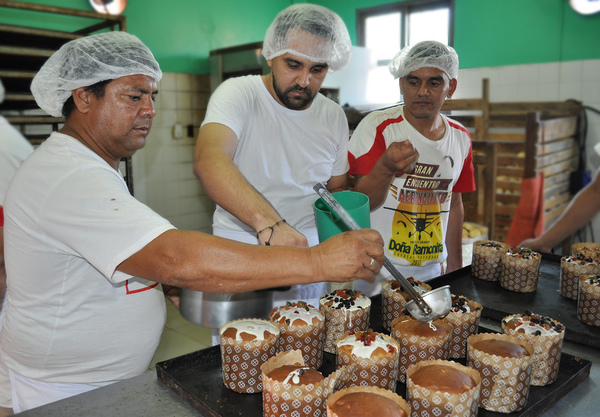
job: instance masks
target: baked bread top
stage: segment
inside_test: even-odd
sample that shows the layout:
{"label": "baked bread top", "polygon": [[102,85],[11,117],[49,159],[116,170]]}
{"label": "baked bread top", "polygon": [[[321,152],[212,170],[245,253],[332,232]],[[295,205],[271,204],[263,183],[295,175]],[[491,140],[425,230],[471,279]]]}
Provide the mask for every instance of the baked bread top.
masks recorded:
{"label": "baked bread top", "polygon": [[361,358],[381,358],[395,354],[398,350],[398,344],[390,337],[381,333],[375,332],[371,329],[362,332],[361,331],[344,335],[337,340],[336,344],[338,351],[343,350],[350,354],[354,355]]}
{"label": "baked bread top", "polygon": [[[470,313],[472,310],[470,302],[465,296],[452,294],[452,305],[450,313]],[[477,304],[473,311],[481,310],[483,308]],[[474,304],[476,303],[471,303]]]}
{"label": "baked bread top", "polygon": [[325,320],[322,314],[319,310],[303,301],[299,301],[297,302],[288,302],[284,305],[273,309],[270,314],[270,320],[287,326],[304,326],[317,324]]}
{"label": "baked bread top", "polygon": [[[411,285],[415,291],[420,294],[423,294],[431,290],[430,286],[422,281],[416,280],[412,277],[408,277],[407,280]],[[383,283],[382,288],[386,289],[390,289],[393,291],[404,294],[409,295],[406,289],[398,281],[394,279],[395,280],[389,280]]]}
{"label": "baked bread top", "polygon": [[243,320],[237,320],[223,326],[220,330],[221,337],[232,338],[239,342],[242,342],[258,340],[266,340],[278,333],[275,325],[263,320],[258,320],[247,319]]}
{"label": "baked bread top", "polygon": [[446,392],[452,394],[459,394],[468,391],[476,386],[476,383],[472,377],[459,369],[450,366],[438,364],[429,365],[421,367],[410,376],[411,381],[421,387],[436,391]]}
{"label": "baked bread top", "polygon": [[585,276],[583,282],[587,283],[588,285],[595,286],[600,286],[600,274],[592,274]]}
{"label": "baked bread top", "polygon": [[430,337],[443,337],[448,334],[447,325],[440,318],[433,321],[425,322],[420,322],[410,316],[406,316],[401,320],[397,320],[393,322],[393,329],[403,334],[429,338]]}
{"label": "baked bread top", "polygon": [[521,358],[526,356],[530,356],[528,351],[520,344],[505,340],[495,339],[484,339],[476,342],[471,345],[473,348],[486,353],[498,356],[512,358]]}
{"label": "baked bread top", "polygon": [[399,405],[391,399],[372,392],[352,392],[339,397],[329,408],[335,417],[408,417]]}
{"label": "baked bread top", "polygon": [[362,294],[361,291],[356,291],[348,289],[340,289],[325,295],[320,298],[320,304],[323,306],[335,309],[344,309],[352,311],[353,310],[364,309],[370,307],[371,303],[370,299]]}
{"label": "baked bread top", "polygon": [[477,241],[473,243],[474,247],[484,247],[493,249],[501,251],[506,251],[504,250],[508,249],[508,245],[505,244],[500,242],[488,240],[483,240],[485,241]]}
{"label": "baked bread top", "polygon": [[534,260],[541,259],[541,254],[528,248],[522,247],[512,247],[507,250],[505,254],[510,257],[518,259],[530,260]]}
{"label": "baked bread top", "polygon": [[309,367],[297,363],[292,365],[284,365],[271,371],[267,376],[284,384],[297,385],[301,385],[316,384],[324,380],[324,376],[318,371]]}
{"label": "baked bread top", "polygon": [[567,264],[571,263],[577,265],[587,265],[591,264],[598,265],[600,264],[600,259],[594,256],[588,256],[591,255],[581,252],[569,256],[565,256],[561,257],[561,263],[567,263]]}
{"label": "baked bread top", "polygon": [[560,323],[547,316],[536,314],[528,310],[524,311],[526,312],[509,316],[502,319],[502,323],[506,330],[513,332],[536,336],[555,334],[564,331],[564,326]]}

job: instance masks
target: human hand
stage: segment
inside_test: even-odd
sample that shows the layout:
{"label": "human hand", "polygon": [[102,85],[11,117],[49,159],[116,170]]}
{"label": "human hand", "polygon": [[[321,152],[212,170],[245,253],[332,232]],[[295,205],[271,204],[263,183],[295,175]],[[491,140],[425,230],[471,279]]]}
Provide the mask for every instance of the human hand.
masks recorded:
{"label": "human hand", "polygon": [[339,282],[347,282],[362,279],[373,282],[384,261],[383,240],[377,231],[370,229],[361,229],[340,234],[332,237],[320,244],[311,248],[314,254],[320,276],[326,281]]}
{"label": "human hand", "polygon": [[164,284],[162,284],[163,292],[164,293],[166,298],[173,303],[176,308],[179,309],[180,305],[180,297],[181,289],[177,287]]}
{"label": "human hand", "polygon": [[390,145],[380,159],[383,166],[389,171],[394,174],[401,174],[413,172],[419,157],[419,153],[409,140],[407,139],[401,142],[395,142]]}
{"label": "human hand", "polygon": [[259,233],[258,234],[259,243],[262,245],[271,246],[289,246],[308,247],[308,242],[305,236],[299,232],[285,221],[280,221],[273,226],[267,228]]}

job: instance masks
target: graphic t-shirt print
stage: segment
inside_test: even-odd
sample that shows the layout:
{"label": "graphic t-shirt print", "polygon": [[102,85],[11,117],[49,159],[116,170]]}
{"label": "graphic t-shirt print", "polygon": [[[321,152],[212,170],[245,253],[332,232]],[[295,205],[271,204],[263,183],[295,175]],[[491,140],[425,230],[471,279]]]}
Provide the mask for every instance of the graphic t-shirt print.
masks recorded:
{"label": "graphic t-shirt print", "polygon": [[[414,172],[406,175],[402,188],[398,188],[394,182],[391,186],[391,192],[394,198],[399,203],[394,207],[385,206],[384,209],[394,211],[391,228],[392,234],[387,245],[393,256],[404,259],[414,266],[421,266],[424,262],[437,259],[443,252],[443,246],[444,240],[442,222],[442,215],[448,212],[451,195],[452,169],[454,162],[450,156],[445,156],[440,165],[417,163]],[[449,165],[446,170],[444,165]]]}

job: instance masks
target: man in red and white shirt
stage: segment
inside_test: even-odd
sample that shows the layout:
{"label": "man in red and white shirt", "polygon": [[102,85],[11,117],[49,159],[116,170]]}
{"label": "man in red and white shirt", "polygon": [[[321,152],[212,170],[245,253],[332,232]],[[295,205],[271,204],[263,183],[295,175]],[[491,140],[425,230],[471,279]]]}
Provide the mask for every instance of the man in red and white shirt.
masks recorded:
{"label": "man in red and white shirt", "polygon": [[[380,232],[384,240],[386,255],[405,275],[421,280],[427,280],[462,267],[462,227],[464,215],[461,193],[475,191],[470,136],[463,126],[440,113],[445,100],[453,95],[457,87],[458,57],[453,48],[434,41],[426,41],[403,49],[389,64],[390,71],[399,81],[404,104],[371,113],[363,119],[353,134],[349,144],[350,173],[356,177],[355,190],[369,195],[371,208],[371,226]],[[368,295],[379,293],[381,281],[389,278],[383,270],[375,284],[355,283],[356,287]],[[448,267],[443,271],[444,261]]]}

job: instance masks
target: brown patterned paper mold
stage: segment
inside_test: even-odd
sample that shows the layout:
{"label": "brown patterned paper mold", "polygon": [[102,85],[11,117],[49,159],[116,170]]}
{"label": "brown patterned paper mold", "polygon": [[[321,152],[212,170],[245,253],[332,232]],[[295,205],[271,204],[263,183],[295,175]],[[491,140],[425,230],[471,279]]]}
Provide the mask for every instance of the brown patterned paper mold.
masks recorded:
{"label": "brown patterned paper mold", "polygon": [[560,285],[560,294],[567,298],[576,300],[578,295],[579,278],[583,275],[600,274],[600,260],[597,258],[592,258],[588,257],[582,253],[578,253],[570,256],[565,256],[561,258]]}
{"label": "brown patterned paper mold", "polygon": [[336,354],[336,347],[335,343],[338,338],[346,333],[362,331],[366,331],[369,327],[371,300],[360,292],[349,289],[339,289],[320,297],[320,309],[325,317],[326,336],[325,341],[324,351],[332,354]]}
{"label": "brown patterned paper mold", "polygon": [[320,417],[326,415],[326,398],[336,390],[346,387],[347,382],[354,371],[354,367],[344,367],[325,377],[318,371],[304,364],[303,353],[299,350],[293,350],[279,353],[265,362],[262,367],[263,393],[263,417],[290,417],[311,416]]}
{"label": "brown patterned paper mold", "polygon": [[404,316],[396,319],[392,322],[392,329],[391,333],[392,337],[398,341],[400,347],[398,380],[404,384],[406,381],[406,372],[409,367],[414,364],[425,360],[448,359],[450,343],[453,328],[451,324],[444,322],[441,318],[430,322],[420,322],[409,316]]}
{"label": "brown patterned paper mold", "polygon": [[229,322],[220,328],[220,341],[223,381],[226,387],[236,392],[245,393],[256,393],[262,390],[261,366],[270,358],[276,354],[280,330],[276,324],[263,319],[242,319]]}
{"label": "brown patterned paper mold", "polygon": [[472,335],[477,334],[483,306],[478,303],[460,295],[459,296],[452,294],[452,307],[449,313],[442,319],[446,322],[452,325],[453,329],[450,343],[449,354],[449,358],[466,358],[467,342],[468,337]]}
{"label": "brown patterned paper mold", "polygon": [[593,258],[600,258],[600,243],[584,242],[581,242],[572,244],[572,254],[581,254],[586,257]]}
{"label": "brown patterned paper mold", "polygon": [[478,413],[481,381],[481,377],[476,370],[452,361],[440,360],[432,360],[430,361],[423,361],[411,366],[407,371],[407,382],[406,397],[412,411],[412,417],[476,417]]}
{"label": "brown patterned paper mold", "polygon": [[399,346],[397,341],[390,336],[370,330],[344,335],[337,340],[336,367],[340,368],[354,363],[357,367],[350,381],[349,386],[359,385],[376,386],[394,391],[396,387],[399,365]]}
{"label": "brown patterned paper mold", "polygon": [[327,417],[409,417],[411,412],[410,407],[406,401],[400,396],[394,392],[379,387],[367,386],[353,386],[336,392],[327,399]]}
{"label": "brown patterned paper mold", "polygon": [[501,267],[501,255],[509,249],[509,245],[504,243],[491,240],[485,240],[481,241],[477,241],[473,243],[473,251],[471,267],[471,272],[474,277],[487,281],[498,281],[500,277]]}
{"label": "brown patterned paper mold", "polygon": [[532,357],[533,364],[531,374],[531,385],[536,386],[544,386],[552,383],[557,379],[559,368],[565,329],[564,325],[546,316],[535,314],[527,310],[523,313],[511,315],[503,318],[501,322],[503,333],[515,336],[520,339],[529,342],[534,349],[533,358]]}
{"label": "brown patterned paper mold", "polygon": [[468,355],[467,366],[471,367],[478,371],[481,377],[480,400],[480,407],[490,411],[505,413],[511,413],[523,409],[526,405],[529,393],[532,364],[533,347],[529,343],[512,336],[503,334],[481,333],[468,338]]}
{"label": "brown patterned paper mold", "polygon": [[541,254],[528,248],[512,247],[501,255],[501,262],[502,266],[499,280],[502,287],[510,291],[526,293],[536,291],[538,282],[538,275],[541,263]]}
{"label": "brown patterned paper mold", "polygon": [[270,320],[277,323],[281,330],[278,347],[278,352],[298,349],[302,351],[305,364],[315,369],[319,369],[323,362],[323,352],[325,340],[325,318],[319,310],[303,301],[296,302],[288,302],[283,306],[274,308],[270,314]]}
{"label": "brown patterned paper mold", "polygon": [[[405,304],[413,298],[410,295],[397,280],[389,280],[382,283],[382,312],[383,326],[388,332],[391,328],[391,324],[394,319],[401,316],[404,309]],[[420,295],[432,290],[431,286],[423,282],[416,280],[412,277],[406,279]]]}
{"label": "brown patterned paper mold", "polygon": [[585,324],[593,326],[600,327],[600,274],[593,275],[581,276],[579,284],[577,310],[577,318]]}

